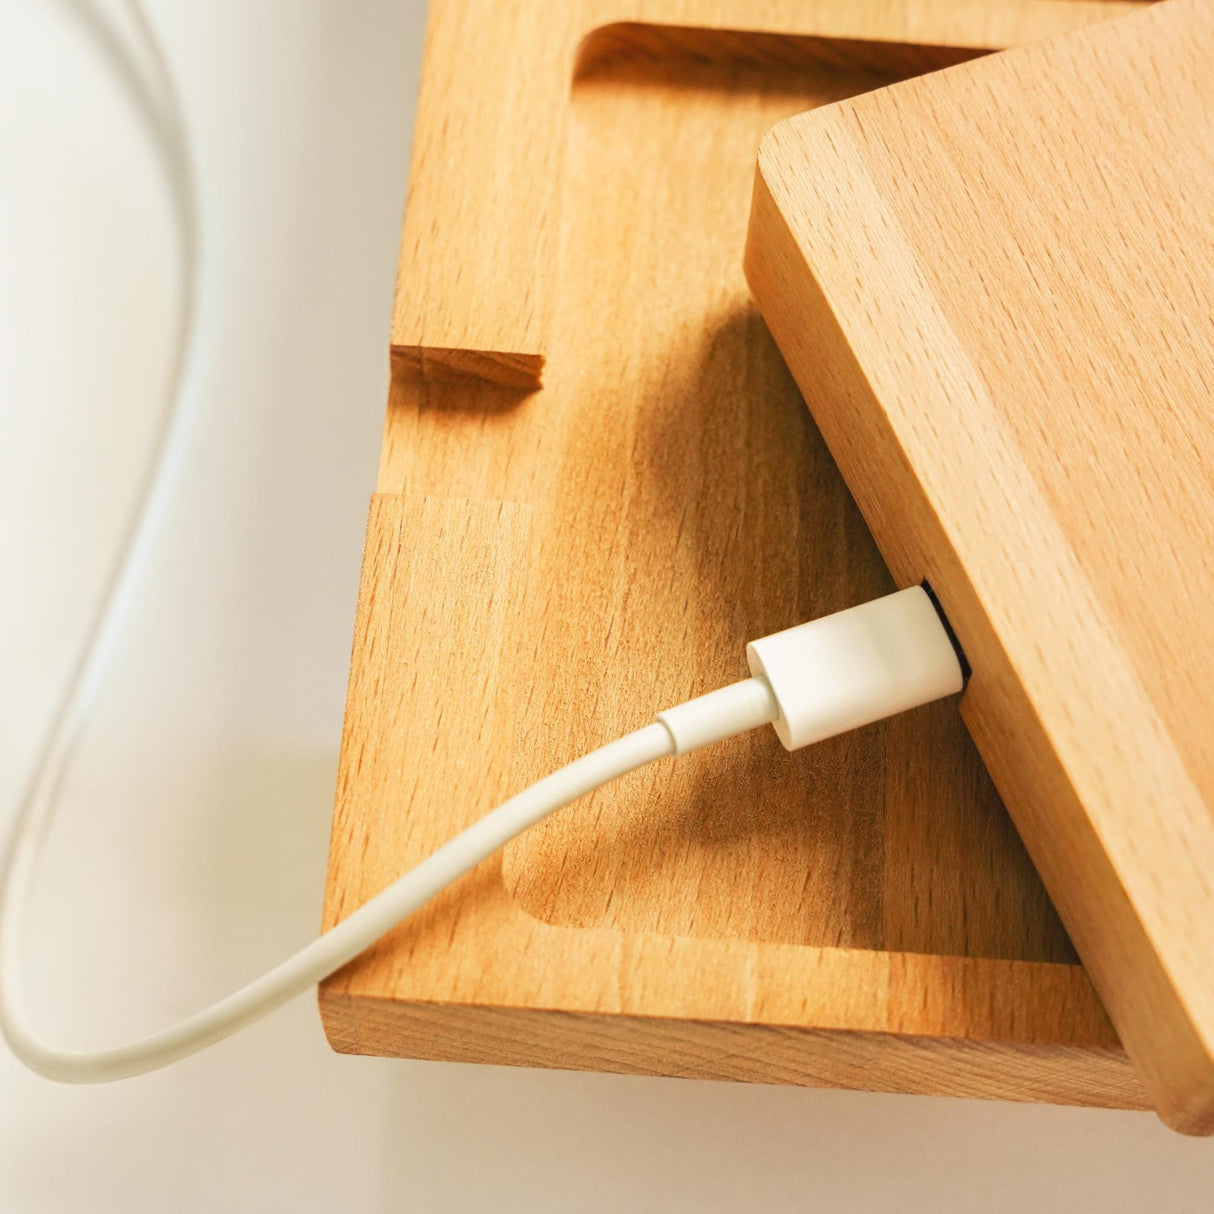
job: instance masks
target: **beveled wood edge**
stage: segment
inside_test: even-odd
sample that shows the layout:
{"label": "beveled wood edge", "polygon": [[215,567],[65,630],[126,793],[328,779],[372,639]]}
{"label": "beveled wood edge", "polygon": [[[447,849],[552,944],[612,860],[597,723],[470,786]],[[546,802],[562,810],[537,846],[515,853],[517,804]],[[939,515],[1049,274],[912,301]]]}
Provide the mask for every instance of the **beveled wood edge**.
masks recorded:
{"label": "beveled wood edge", "polygon": [[546,1009],[668,1023],[704,1020],[727,1024],[741,1033],[766,1026],[811,1031],[857,1031],[909,1038],[947,1038],[1020,1047],[1093,1049],[1121,1055],[1120,1044],[1082,966],[1050,963],[664,935],[555,925],[537,920],[514,901],[503,883],[500,855],[486,861],[443,896],[433,911],[401,926],[354,963],[322,982],[322,1013],[328,996],[377,1001],[526,1010]]}
{"label": "beveled wood edge", "polygon": [[389,1000],[321,990],[320,1007],[328,1042],[338,1052],[442,1061],[777,1084],[1145,1110],[1150,1106],[1124,1051],[1094,1046],[1048,1046],[838,1030],[821,1030],[713,1022]]}

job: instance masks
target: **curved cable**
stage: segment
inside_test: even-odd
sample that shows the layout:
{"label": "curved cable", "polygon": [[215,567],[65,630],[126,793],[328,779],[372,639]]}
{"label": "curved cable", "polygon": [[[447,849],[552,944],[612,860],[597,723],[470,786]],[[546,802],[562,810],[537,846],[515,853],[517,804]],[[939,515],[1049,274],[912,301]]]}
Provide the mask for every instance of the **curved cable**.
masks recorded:
{"label": "curved cable", "polygon": [[58,793],[119,642],[187,450],[194,397],[189,375],[196,358],[201,266],[197,201],[190,149],[178,96],[157,42],[136,0],[126,3],[133,26],[157,81],[151,85],[124,43],[88,2],[74,0],[67,6],[94,39],[152,138],[169,187],[181,253],[178,322],[171,362],[151,454],[136,493],[132,511],[93,616],[87,626],[24,791],[11,818],[0,859],[0,1028],[20,1039],[16,1012],[20,917],[14,910],[25,902],[28,884],[44,845]]}
{"label": "curved cable", "polygon": [[178,217],[183,264],[179,328],[157,439],[124,541],[17,809],[0,860],[0,1029],[16,1056],[37,1073],[63,1082],[92,1083],[124,1078],[163,1067],[220,1040],[296,996],[359,955],[395,925],[526,828],[583,795],[643,765],[774,720],[778,711],[766,680],[754,677],[662,714],[661,719],[584,756],[514,796],[439,849],[329,931],[254,981],[177,1025],[122,1046],[90,1051],[63,1050],[43,1043],[24,1021],[19,981],[21,916],[65,775],[119,641],[185,455],[197,393],[191,374],[197,358],[196,320],[200,313],[197,209],[189,149],[179,101],[160,49],[135,0],[128,1],[134,28],[159,81],[150,88],[122,42],[87,3],[72,3],[98,40],[160,149]]}
{"label": "curved cable", "polygon": [[170,73],[136,0],[127,0],[136,36],[157,80],[149,86],[123,44],[83,0],[69,0],[93,30],[161,150],[180,228],[183,263],[180,322],[154,457],[149,461],[131,524],[16,813],[0,861],[0,1028],[16,1055],[36,1072],[65,1082],[102,1082],[154,1070],[212,1044],[277,1007],[352,960],[404,918],[530,825],[598,787],[663,756],[680,755],[771,722],[789,750],[962,691],[966,675],[950,632],[926,590],[915,586],[752,642],[747,650],[753,676],[660,713],[656,721],[571,763],[503,803],[302,950],[231,995],[168,1029],[126,1045],[93,1051],[64,1051],[42,1043],[25,1023],[19,993],[21,914],[63,779],[122,631],[185,454],[192,416],[198,405],[196,320],[205,313],[200,304],[197,208],[186,129]]}
{"label": "curved cable", "polygon": [[360,954],[376,940],[467,871],[531,825],[579,797],[628,772],[674,752],[675,742],[666,726],[655,723],[627,735],[571,763],[512,798],[462,832],[345,919],[288,959],[236,992],[170,1028],[124,1046],[92,1051],[65,1051],[45,1045],[25,1027],[9,987],[16,956],[6,947],[0,968],[5,981],[0,991],[0,1026],[14,1053],[30,1068],[51,1079],[77,1083],[106,1082],[161,1068],[224,1038],[300,994]]}

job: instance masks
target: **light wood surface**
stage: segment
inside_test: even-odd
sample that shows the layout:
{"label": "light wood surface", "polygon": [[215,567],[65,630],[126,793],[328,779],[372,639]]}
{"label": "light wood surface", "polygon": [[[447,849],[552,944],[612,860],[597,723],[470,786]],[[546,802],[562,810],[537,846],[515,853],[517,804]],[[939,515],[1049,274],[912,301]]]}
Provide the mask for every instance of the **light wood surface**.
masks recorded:
{"label": "light wood surface", "polygon": [[664,44],[690,40],[697,61],[789,67],[808,64],[811,74],[846,74],[857,58],[861,71],[887,53],[907,65],[899,75],[938,66],[950,57],[923,48],[998,49],[1081,26],[1136,7],[1135,0],[564,0],[560,3],[526,0],[498,6],[488,0],[432,0],[415,129],[409,199],[405,214],[391,342],[394,371],[427,379],[474,378],[516,387],[538,387],[549,348],[554,302],[571,79],[577,71],[616,58],[661,59]]}
{"label": "light wood surface", "polygon": [[[684,698],[745,674],[745,640],[890,590],[891,579],[748,294],[741,267],[756,147],[779,118],[1012,42],[1072,28],[1131,6],[1099,3],[735,4],[666,0],[649,4],[439,4],[431,23],[393,334],[395,368],[360,598],[325,914],[330,925],[511,791]],[[1143,1093],[951,703],[788,757],[766,731],[638,774],[562,813],[473,874],[321,989],[321,1015],[336,1048],[361,1052],[1137,1106]],[[535,375],[544,360],[542,392],[509,383]]]}
{"label": "light wood surface", "polygon": [[974,668],[960,709],[1163,1117],[1182,1131],[1214,1132],[1214,395],[1214,8],[1202,0],[1172,0],[1122,20],[788,121],[763,142],[747,264],[754,292],[900,584],[931,580]]}

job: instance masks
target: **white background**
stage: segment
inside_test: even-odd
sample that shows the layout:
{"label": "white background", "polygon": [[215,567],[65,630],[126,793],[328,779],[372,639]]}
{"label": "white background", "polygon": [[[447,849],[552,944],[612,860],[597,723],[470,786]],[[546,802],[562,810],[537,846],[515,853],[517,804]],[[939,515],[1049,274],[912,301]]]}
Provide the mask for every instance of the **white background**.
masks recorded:
{"label": "white background", "polygon": [[[150,3],[185,100],[200,169],[212,292],[200,421],[190,462],[129,639],[70,781],[29,927],[27,966],[32,1007],[58,1041],[96,1045],[156,1026],[238,983],[306,940],[317,927],[357,574],[385,398],[387,330],[420,51],[423,6],[415,0],[237,0],[190,4]],[[469,1210],[866,1210],[1207,1211],[1214,1202],[1214,1143],[1184,1141],[1143,1115],[918,1098],[344,1058],[329,1053],[308,998],[236,1038],[163,1074],[92,1090],[58,1087],[27,1074],[0,1048],[0,1211]],[[0,0],[0,795],[8,805],[38,736],[129,502],[129,486],[143,456],[173,328],[177,256],[165,193],[149,146],[65,0]]]}

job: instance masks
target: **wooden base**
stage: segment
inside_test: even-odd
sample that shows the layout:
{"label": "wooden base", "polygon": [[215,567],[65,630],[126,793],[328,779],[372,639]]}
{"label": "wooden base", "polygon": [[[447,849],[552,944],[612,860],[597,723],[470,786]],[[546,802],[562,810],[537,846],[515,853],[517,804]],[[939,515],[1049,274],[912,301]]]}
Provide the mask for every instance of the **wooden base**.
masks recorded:
{"label": "wooden base", "polygon": [[[1126,10],[1097,0],[777,4],[756,7],[700,0],[549,6],[535,0],[509,19],[482,3],[437,4],[431,24],[393,338],[394,367],[378,493],[371,508],[324,917],[328,927],[510,792],[674,703],[745,674],[744,641],[893,589],[884,565],[749,295],[740,270],[756,147],[778,118],[976,54]],[[343,1051],[1143,1107],[1143,1092],[955,712],[946,703],[788,757],[765,731],[635,775],[558,815],[485,864],[320,989],[329,1040]]]}

